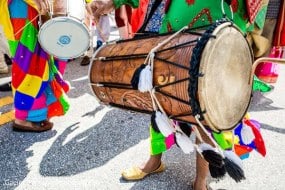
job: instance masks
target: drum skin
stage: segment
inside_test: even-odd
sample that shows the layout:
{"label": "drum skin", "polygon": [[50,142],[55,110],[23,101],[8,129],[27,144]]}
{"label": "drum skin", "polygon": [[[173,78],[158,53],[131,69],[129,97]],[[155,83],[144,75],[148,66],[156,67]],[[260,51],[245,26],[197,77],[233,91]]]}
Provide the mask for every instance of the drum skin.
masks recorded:
{"label": "drum skin", "polygon": [[[213,32],[218,36],[209,40],[203,52],[200,64],[200,69],[204,76],[198,78],[198,88],[197,92],[200,103],[203,98],[201,106],[202,110],[206,111],[204,124],[209,125],[214,131],[227,130],[235,126],[241,119],[244,115],[248,107],[250,101],[251,89],[249,82],[252,61],[252,55],[251,50],[247,42],[241,33],[233,26],[223,24]],[[134,72],[140,65],[144,63],[146,56],[157,44],[169,37],[168,35],[119,42],[115,44],[108,44],[100,48],[95,54],[89,69],[89,76],[91,88],[97,98],[104,104],[108,104],[125,109],[151,113],[153,110],[152,102],[149,93],[142,93],[132,88],[130,82]],[[191,115],[192,111],[189,101],[190,99],[188,91],[190,62],[196,42],[181,47],[177,47],[164,51],[155,54],[153,77],[153,85],[160,88],[156,90],[155,94],[167,115],[171,118],[192,123],[196,123],[195,118]],[[201,36],[187,33],[181,33],[160,49],[166,49],[183,43],[197,40]],[[230,38],[237,38],[226,43],[221,39],[225,37]],[[220,129],[219,117],[224,114],[223,124]],[[236,46],[243,47],[237,49],[239,52],[242,48],[246,49],[237,54],[234,50]],[[220,52],[214,48],[220,48],[224,46],[225,51]],[[184,67],[182,68],[178,67],[168,62],[174,62]],[[227,83],[221,83],[221,80],[230,81]],[[162,61],[157,58],[165,59],[167,61]],[[179,82],[175,84],[166,85],[174,82]],[[217,115],[213,110],[218,109]],[[221,93],[212,93],[216,90]],[[212,77],[216,75],[222,75],[219,77]],[[208,105],[211,112],[208,113]],[[120,60],[120,56],[125,57]],[[231,79],[228,79],[232,76],[235,76]],[[230,112],[230,116],[226,115]]]}

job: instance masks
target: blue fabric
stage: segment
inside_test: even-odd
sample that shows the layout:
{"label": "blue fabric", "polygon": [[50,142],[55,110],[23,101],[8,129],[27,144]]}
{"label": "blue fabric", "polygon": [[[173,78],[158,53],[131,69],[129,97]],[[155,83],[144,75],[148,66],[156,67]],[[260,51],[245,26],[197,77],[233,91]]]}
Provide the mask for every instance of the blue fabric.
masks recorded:
{"label": "blue fabric", "polygon": [[27,18],[28,10],[28,5],[23,1],[25,0],[12,0],[9,6],[9,10],[11,18]]}

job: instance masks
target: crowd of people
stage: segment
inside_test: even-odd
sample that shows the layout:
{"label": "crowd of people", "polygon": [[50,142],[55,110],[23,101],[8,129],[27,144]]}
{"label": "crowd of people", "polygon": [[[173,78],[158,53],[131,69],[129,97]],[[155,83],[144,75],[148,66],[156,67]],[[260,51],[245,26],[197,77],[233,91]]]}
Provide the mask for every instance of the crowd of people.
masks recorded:
{"label": "crowd of people", "polygon": [[[186,25],[193,27],[199,27],[209,25],[224,17],[233,14],[232,20],[247,36],[247,40],[251,44],[255,58],[266,56],[280,58],[284,56],[285,36],[285,5],[284,0],[259,0],[256,6],[252,5],[250,0],[238,0],[234,1],[224,0],[225,14],[221,10],[221,3],[216,1],[206,1],[198,0],[194,1],[162,0],[112,0],[96,1],[88,0],[86,9],[90,29],[96,27],[96,40],[95,51],[108,41],[110,34],[110,22],[108,14],[115,11],[115,19],[121,39],[135,38],[142,34],[154,33],[159,34],[177,31]],[[64,71],[68,60],[61,60],[46,52],[39,43],[37,34],[39,30],[37,14],[45,14],[49,9],[49,0],[5,0],[0,3],[1,16],[0,21],[0,75],[9,73],[8,65],[12,64],[11,69],[12,82],[0,86],[0,91],[13,90],[15,115],[15,120],[12,125],[13,129],[19,131],[39,132],[50,130],[54,124],[49,120],[55,116],[63,116],[69,109],[67,94],[69,90],[69,84],[64,79]],[[150,126],[150,156],[146,163],[137,167],[133,167],[122,172],[123,180],[140,180],[151,174],[165,171],[165,166],[161,159],[163,152],[171,147],[165,145],[165,137]],[[207,177],[209,173],[209,164],[201,155],[197,153],[196,168],[196,177],[193,183],[193,190],[207,190]],[[278,66],[273,63],[263,63],[257,68],[256,75],[264,81],[272,83],[277,82],[278,72]],[[270,91],[270,86],[256,78],[253,90]],[[93,44],[82,59],[81,66],[88,65],[93,52]],[[193,130],[189,124],[184,124],[187,130]],[[200,143],[199,138],[195,142]],[[203,138],[207,139],[205,133]],[[205,141],[211,144],[210,140]]]}

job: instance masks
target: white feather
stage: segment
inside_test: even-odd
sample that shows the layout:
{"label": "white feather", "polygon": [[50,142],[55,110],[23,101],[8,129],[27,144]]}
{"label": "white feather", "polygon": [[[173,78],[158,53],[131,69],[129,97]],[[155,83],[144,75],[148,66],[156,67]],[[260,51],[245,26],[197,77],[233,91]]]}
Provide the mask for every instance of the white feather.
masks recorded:
{"label": "white feather", "polygon": [[147,92],[149,91],[154,87],[152,86],[153,80],[151,68],[148,64],[141,72],[140,75],[139,79],[138,90],[141,92]]}
{"label": "white feather", "polygon": [[169,119],[166,115],[159,111],[156,111],[155,121],[160,131],[163,135],[165,137],[167,137],[175,131],[174,128],[171,123]]}
{"label": "white feather", "polygon": [[177,132],[175,133],[176,141],[176,142],[178,145],[182,150],[185,154],[189,154],[194,151],[194,147],[192,142],[188,136],[187,136],[182,132]]}
{"label": "white feather", "polygon": [[210,150],[217,152],[217,150],[209,144],[205,143],[201,143],[200,145],[199,143],[199,148],[201,151]]}
{"label": "white feather", "polygon": [[243,123],[241,130],[241,136],[243,143],[248,145],[249,144],[255,139],[255,136],[250,126],[247,125]]}
{"label": "white feather", "polygon": [[224,152],[224,156],[228,158],[230,160],[236,164],[241,168],[243,168],[242,160],[232,151],[231,150],[227,150],[225,151]]}

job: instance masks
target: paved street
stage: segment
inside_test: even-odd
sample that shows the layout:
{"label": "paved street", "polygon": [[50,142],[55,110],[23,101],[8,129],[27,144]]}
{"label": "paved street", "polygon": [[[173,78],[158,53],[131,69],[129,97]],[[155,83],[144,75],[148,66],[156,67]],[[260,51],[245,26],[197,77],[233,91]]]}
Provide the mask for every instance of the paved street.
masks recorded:
{"label": "paved street", "polygon": [[[163,155],[163,160],[166,164],[167,170],[160,174],[152,175],[139,182],[126,182],[120,179],[121,170],[140,163],[148,158],[149,150],[148,131],[149,115],[142,114],[101,105],[97,101],[90,90],[88,78],[88,66],[79,66],[80,58],[68,64],[65,77],[71,84],[72,88],[68,95],[71,103],[71,108],[66,116],[52,119],[55,125],[51,131],[40,133],[25,133],[12,131],[10,122],[0,126],[0,189],[39,190],[55,190],[62,189],[67,190],[96,189],[100,190],[109,189],[124,190],[165,189],[178,190],[191,189],[191,183],[195,175],[195,154],[185,155],[176,146]],[[218,182],[211,179],[209,182],[212,189],[243,190],[283,190],[285,186],[285,150],[283,146],[285,142],[285,66],[282,66],[280,76],[273,92],[266,94],[254,93],[249,111],[252,117],[262,123],[262,133],[266,142],[267,154],[265,158],[254,152],[244,163],[246,180],[238,184],[228,177]],[[0,112],[3,114],[12,110],[12,104],[0,108]],[[0,92],[0,98],[12,96],[10,92]]]}

